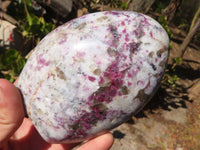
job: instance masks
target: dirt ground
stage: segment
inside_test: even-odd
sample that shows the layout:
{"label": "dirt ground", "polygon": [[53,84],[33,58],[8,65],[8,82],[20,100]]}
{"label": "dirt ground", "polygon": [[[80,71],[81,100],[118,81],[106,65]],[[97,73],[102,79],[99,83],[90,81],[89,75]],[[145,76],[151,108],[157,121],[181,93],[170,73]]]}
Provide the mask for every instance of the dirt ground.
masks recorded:
{"label": "dirt ground", "polygon": [[[176,73],[180,79],[176,83],[175,87],[167,85],[166,83],[163,83],[160,88],[152,99],[145,107],[142,111],[127,122],[116,128],[112,130],[112,132],[115,138],[113,148],[112,146],[111,150],[200,150],[200,49],[195,49],[189,46],[183,58],[183,63],[176,67]],[[172,41],[173,47],[170,53],[170,57],[168,65],[171,65],[172,59],[176,57],[180,56],[179,48],[179,44]]]}

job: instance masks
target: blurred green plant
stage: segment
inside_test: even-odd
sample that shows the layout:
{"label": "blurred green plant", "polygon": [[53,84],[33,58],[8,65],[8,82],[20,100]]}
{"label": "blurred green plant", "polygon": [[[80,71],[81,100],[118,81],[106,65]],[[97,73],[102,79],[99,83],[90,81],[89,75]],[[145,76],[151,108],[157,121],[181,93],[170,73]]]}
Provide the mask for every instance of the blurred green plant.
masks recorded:
{"label": "blurred green plant", "polygon": [[164,79],[163,77],[163,82],[167,82],[166,83],[171,85],[175,87],[176,85],[176,81],[180,80],[179,79],[178,75],[176,75],[176,66],[181,65],[182,63],[182,59],[181,57],[177,57],[173,59],[173,61],[172,66],[167,67],[166,71],[165,72]]}
{"label": "blurred green plant", "polygon": [[178,65],[181,65],[182,63],[182,58],[180,57],[176,57],[175,59],[174,57],[174,62],[171,68],[172,68],[173,71],[175,71],[175,67]]}
{"label": "blurred green plant", "polygon": [[118,7],[120,7],[124,10],[126,10],[128,7],[128,3],[124,2],[121,2],[120,6]]}
{"label": "blurred green plant", "polygon": [[152,7],[155,12],[160,13],[161,13],[163,9],[167,7],[170,2],[170,0],[156,0],[153,5]]}
{"label": "blurred green plant", "polygon": [[29,39],[34,39],[38,42],[39,41],[47,34],[55,28],[55,25],[51,23],[47,23],[44,19],[43,17],[39,17],[29,12],[28,8],[31,9],[32,5],[30,0],[24,0],[19,3],[24,5],[24,9],[26,14],[26,19],[22,25],[19,27],[21,27],[21,31],[23,36]]}
{"label": "blurred green plant", "polygon": [[10,50],[7,50],[3,53],[0,55],[0,72],[3,77],[4,78],[10,81],[10,82],[14,82],[17,78],[20,73],[26,62],[26,59],[20,55],[20,54],[17,50],[13,49],[8,49]]}
{"label": "blurred green plant", "polygon": [[55,27],[55,25],[51,23],[46,22],[43,16],[36,16],[33,12],[33,7],[31,1],[32,0],[13,0],[11,3],[13,4],[8,8],[8,12],[11,16],[15,18],[19,25],[18,26],[18,30],[23,36],[26,42],[29,41],[31,41],[33,45],[33,47],[47,34],[52,31]]}
{"label": "blurred green plant", "polygon": [[[21,0],[17,1],[14,2],[17,2],[17,9],[13,10],[18,18],[14,18],[19,22],[20,25],[18,27],[25,40],[25,41],[30,40],[36,44],[47,34],[55,28],[55,24],[48,23],[45,21],[43,17],[39,17],[35,15],[32,13],[30,13],[32,8],[31,0]],[[25,58],[21,56],[20,52],[14,49],[8,49],[10,50],[0,51],[0,76],[7,79],[12,82],[16,80],[20,73],[26,62]],[[24,14],[24,9],[25,11],[25,17]]]}
{"label": "blurred green plant", "polygon": [[173,35],[173,34],[170,30],[168,24],[167,18],[164,16],[160,16],[158,19],[158,21],[163,27],[166,31],[170,39],[172,39]]}
{"label": "blurred green plant", "polygon": [[27,38],[30,39],[35,38],[36,41],[40,41],[42,37],[43,37],[55,28],[55,25],[54,25],[50,23],[45,22],[45,21],[43,17],[38,17],[32,14],[28,14],[27,12],[27,23],[23,25],[21,25],[22,35]]}
{"label": "blurred green plant", "polygon": [[175,87],[176,85],[176,81],[180,79],[179,78],[177,75],[172,75],[174,76],[169,76],[167,82],[173,86]]}
{"label": "blurred green plant", "polygon": [[[176,81],[180,80],[179,79],[178,75],[175,74],[176,68],[177,65],[181,65],[182,63],[182,59],[181,57],[177,57],[173,59],[173,61],[172,66],[170,66],[166,69],[165,74],[163,80],[165,83],[166,81],[168,85],[169,84],[173,86],[176,86]],[[170,30],[168,24],[169,24],[166,17],[164,16],[160,16],[158,19],[158,21],[163,27],[166,31],[169,37],[169,39],[172,39],[173,38],[173,34]],[[169,48],[171,51],[173,44],[172,46],[172,42],[170,42]]]}

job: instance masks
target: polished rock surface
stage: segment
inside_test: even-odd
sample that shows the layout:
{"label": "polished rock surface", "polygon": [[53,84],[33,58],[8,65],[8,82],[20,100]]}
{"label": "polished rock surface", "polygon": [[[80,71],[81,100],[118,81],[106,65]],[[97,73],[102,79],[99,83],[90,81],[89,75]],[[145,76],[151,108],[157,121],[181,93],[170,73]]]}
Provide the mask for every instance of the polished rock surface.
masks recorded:
{"label": "polished rock surface", "polygon": [[155,92],[160,83],[164,71],[168,56],[169,39],[167,34],[160,24],[153,19],[140,13],[124,11],[105,11],[86,15],[71,21],[59,27],[46,36],[37,46],[24,68],[19,78],[17,85],[21,90],[24,97],[27,113],[40,134],[47,142],[56,143],[68,143],[81,141],[92,137],[117,126],[125,121],[145,105]]}

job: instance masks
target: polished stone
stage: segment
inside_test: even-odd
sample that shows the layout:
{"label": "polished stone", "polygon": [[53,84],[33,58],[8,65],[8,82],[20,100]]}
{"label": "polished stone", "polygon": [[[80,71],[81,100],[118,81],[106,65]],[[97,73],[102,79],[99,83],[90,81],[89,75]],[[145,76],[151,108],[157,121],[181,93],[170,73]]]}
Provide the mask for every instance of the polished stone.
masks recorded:
{"label": "polished stone", "polygon": [[169,39],[167,34],[160,24],[153,19],[140,13],[124,11],[108,11],[89,14],[73,20],[59,27],[46,36],[37,46],[25,66],[19,78],[17,85],[21,90],[24,97],[27,112],[34,125],[40,134],[47,142],[56,143],[68,143],[81,141],[93,137],[117,126],[124,122],[142,108],[154,94],[159,85],[163,75],[168,56]]}

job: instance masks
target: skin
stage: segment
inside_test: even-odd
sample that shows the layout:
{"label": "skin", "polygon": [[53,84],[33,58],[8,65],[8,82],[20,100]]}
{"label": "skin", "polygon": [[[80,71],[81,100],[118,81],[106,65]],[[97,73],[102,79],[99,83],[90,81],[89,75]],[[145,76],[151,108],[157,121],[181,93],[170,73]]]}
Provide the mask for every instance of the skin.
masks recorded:
{"label": "skin", "polygon": [[[8,81],[4,79],[0,79],[0,150],[36,150],[34,149],[41,150],[69,150],[78,145],[79,144],[50,144],[45,142],[40,136],[29,119],[25,117],[25,113],[23,103],[20,92],[19,91],[13,84]],[[81,145],[77,150],[106,150],[110,149],[113,143],[113,138],[112,134],[108,133],[102,135],[92,139]]]}

